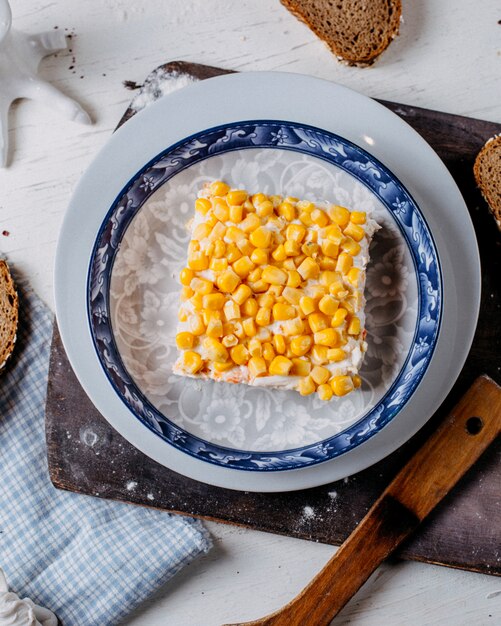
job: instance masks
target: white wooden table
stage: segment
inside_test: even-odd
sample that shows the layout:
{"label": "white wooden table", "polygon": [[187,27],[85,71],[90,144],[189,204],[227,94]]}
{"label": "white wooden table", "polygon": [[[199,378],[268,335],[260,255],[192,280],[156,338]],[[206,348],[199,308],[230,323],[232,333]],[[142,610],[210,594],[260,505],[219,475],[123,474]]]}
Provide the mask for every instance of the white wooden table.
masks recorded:
{"label": "white wooden table", "polygon": [[[11,0],[15,27],[32,32],[58,27],[74,34],[70,44],[72,50],[43,60],[41,74],[70,96],[77,98],[95,119],[94,127],[83,127],[63,120],[37,103],[22,102],[11,111],[11,167],[0,171],[0,249],[30,281],[45,301],[53,308],[53,263],[57,234],[73,187],[100,147],[105,143],[132,96],[123,86],[124,79],[141,82],[151,69],[169,60],[186,60],[242,70],[280,70],[307,73],[338,82],[375,97],[501,122],[501,5],[498,0],[485,0],[475,3],[464,0],[419,1],[403,0],[405,21],[399,36],[374,67],[363,69],[341,66],[322,43],[279,4],[278,0],[143,0],[54,0],[42,3],[31,0]],[[130,626],[210,626],[232,621],[259,617],[287,602],[321,567],[334,551],[333,547],[209,523],[216,545],[210,554],[191,565],[127,622]],[[433,624],[476,625],[501,624],[501,579],[417,563],[401,563],[382,566],[336,620],[338,624],[423,626]]]}

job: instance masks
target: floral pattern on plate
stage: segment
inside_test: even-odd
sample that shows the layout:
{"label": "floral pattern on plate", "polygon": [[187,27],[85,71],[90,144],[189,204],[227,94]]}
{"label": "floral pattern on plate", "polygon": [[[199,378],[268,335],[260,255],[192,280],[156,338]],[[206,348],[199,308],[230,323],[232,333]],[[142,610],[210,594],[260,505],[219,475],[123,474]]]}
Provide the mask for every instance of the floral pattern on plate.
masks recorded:
{"label": "floral pattern on plate", "polygon": [[[438,329],[440,288],[436,254],[420,214],[404,190],[382,176],[383,167],[369,159],[356,161],[348,149],[352,145],[336,137],[321,152],[341,156],[341,162],[318,158],[318,138],[308,129],[300,131],[284,126],[282,132],[268,133],[266,149],[240,145],[252,134],[229,130],[206,149],[204,156],[167,177],[158,175],[167,160],[163,157],[135,179],[135,186],[117,202],[103,228],[94,255],[90,284],[90,307],[95,340],[104,368],[126,402],[149,427],[188,452],[206,460],[245,469],[284,469],[314,463],[331,457],[363,441],[395,414],[424,373]],[[372,259],[367,275],[366,326],[368,330],[368,349],[362,371],[363,389],[325,404],[314,395],[304,398],[296,393],[182,378],[172,374],[171,369],[176,356],[175,338],[179,288],[177,277],[185,263],[188,235],[185,225],[192,215],[197,191],[205,181],[221,177],[235,187],[318,200],[324,199],[359,210],[371,211],[384,228],[375,236],[371,250]],[[172,162],[181,163],[201,149],[202,141],[196,138],[168,152]],[[235,141],[237,150],[222,149],[224,139]],[[279,149],[289,141],[293,141],[294,150]],[[300,149],[301,141],[307,141],[308,153]]]}

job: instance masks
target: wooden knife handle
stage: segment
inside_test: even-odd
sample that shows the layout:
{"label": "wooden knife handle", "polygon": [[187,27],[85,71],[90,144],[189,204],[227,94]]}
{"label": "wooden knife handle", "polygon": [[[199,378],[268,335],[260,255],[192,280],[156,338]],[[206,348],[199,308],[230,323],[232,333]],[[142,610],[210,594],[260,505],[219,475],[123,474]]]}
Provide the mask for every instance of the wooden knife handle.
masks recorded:
{"label": "wooden knife handle", "polygon": [[354,531],[314,579],[287,605],[275,613],[256,621],[246,622],[244,626],[327,626],[379,565],[419,524],[481,455],[501,431],[501,388],[487,376],[480,376],[439,427],[403,468],[378,499]]}

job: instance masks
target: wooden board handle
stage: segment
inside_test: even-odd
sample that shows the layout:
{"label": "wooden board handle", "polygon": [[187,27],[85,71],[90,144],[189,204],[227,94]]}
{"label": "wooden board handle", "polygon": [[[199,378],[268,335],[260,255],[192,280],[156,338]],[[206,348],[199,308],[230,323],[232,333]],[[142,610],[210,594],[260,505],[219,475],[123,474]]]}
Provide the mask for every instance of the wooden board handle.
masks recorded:
{"label": "wooden board handle", "polygon": [[327,626],[379,565],[419,524],[482,454],[501,431],[501,388],[487,376],[480,376],[440,426],[402,469],[371,508],[355,530],[313,580],[287,605],[278,611],[261,619],[232,626]]}

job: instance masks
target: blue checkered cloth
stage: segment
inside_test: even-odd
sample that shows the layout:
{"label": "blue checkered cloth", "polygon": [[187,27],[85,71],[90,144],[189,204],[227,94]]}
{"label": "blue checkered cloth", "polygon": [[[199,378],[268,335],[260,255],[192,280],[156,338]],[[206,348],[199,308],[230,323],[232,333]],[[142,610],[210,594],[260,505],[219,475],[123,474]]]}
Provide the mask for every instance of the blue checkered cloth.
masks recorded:
{"label": "blue checkered cloth", "polygon": [[210,548],[211,541],[202,524],[198,521],[162,512],[56,490],[49,480],[44,429],[44,412],[52,321],[51,313],[34,293],[18,284],[20,299],[20,325],[16,350],[0,380],[0,562],[12,591],[52,610],[64,626],[104,626],[116,624],[193,559]]}

